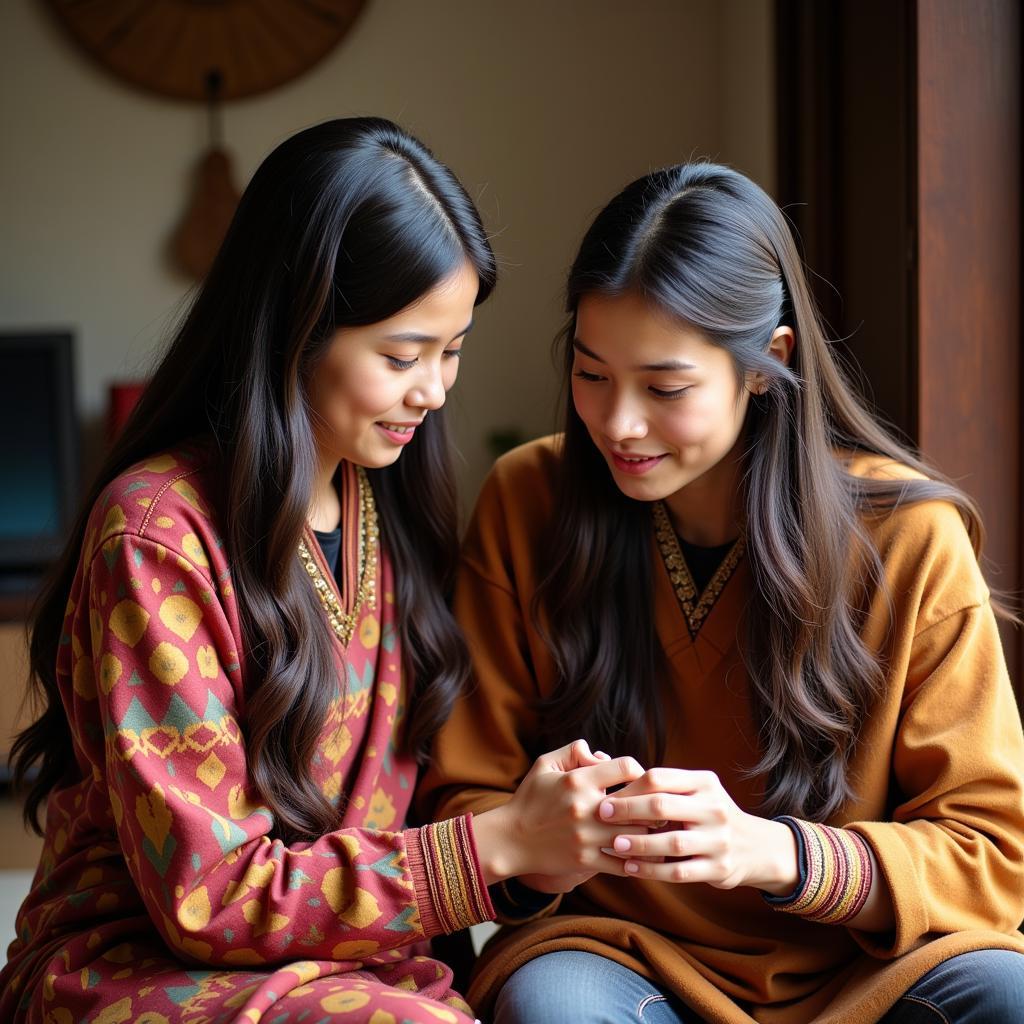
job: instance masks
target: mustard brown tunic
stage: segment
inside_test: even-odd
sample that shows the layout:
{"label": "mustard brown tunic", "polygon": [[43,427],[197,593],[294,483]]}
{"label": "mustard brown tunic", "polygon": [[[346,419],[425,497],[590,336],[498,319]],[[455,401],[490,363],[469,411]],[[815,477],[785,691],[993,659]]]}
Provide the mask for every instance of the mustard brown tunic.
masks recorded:
{"label": "mustard brown tunic", "polygon": [[[863,727],[852,770],[858,796],[826,823],[855,830],[871,845],[895,908],[895,932],[878,934],[814,923],[771,909],[752,887],[733,890],[599,875],[564,898],[554,915],[501,931],[485,951],[467,998],[485,1015],[503,982],[523,963],[555,950],[583,950],[609,957],[676,993],[704,1019],[724,1024],[877,1022],[906,989],[938,963],[959,953],[990,947],[1024,951],[1017,927],[1024,915],[1024,740],[989,598],[963,523],[953,505],[928,501],[867,523],[883,561],[889,594],[877,593],[871,602],[863,639],[885,660],[885,692]],[[531,622],[530,603],[544,568],[540,553],[550,525],[558,467],[557,440],[548,439],[525,445],[499,460],[483,489],[466,541],[456,608],[473,653],[476,682],[439,736],[434,767],[422,784],[424,803],[439,817],[487,809],[505,802],[538,753],[535,701],[551,692],[555,676],[551,656]],[[714,770],[740,808],[755,812],[764,781],[744,775],[760,758],[747,677],[740,654],[742,613],[753,581],[742,552],[727,560],[700,600],[679,600],[652,524],[656,631],[672,673],[665,711],[668,766]],[[852,472],[906,476],[909,469],[860,456],[851,465]]]}
{"label": "mustard brown tunic", "polygon": [[[397,745],[407,701],[390,559],[383,548],[375,561],[365,503],[353,502],[355,469],[343,463],[343,558],[365,554],[360,586],[337,589],[311,532],[305,538],[303,569],[346,623],[334,640],[335,690],[309,770],[316,784],[338,809],[336,829],[313,842],[286,843],[276,837],[274,816],[253,788],[246,753],[247,670],[231,569],[210,503],[212,464],[203,449],[185,449],[152,458],[114,479],[94,508],[68,606],[56,669],[80,777],[48,798],[44,850],[0,979],[0,1021],[39,1024],[291,1024],[316,1022],[469,1024],[468,1007],[451,988],[451,970],[428,956],[424,940],[492,916],[467,817],[420,829],[403,827],[417,768]],[[345,615],[345,590],[351,589],[350,616]]]}

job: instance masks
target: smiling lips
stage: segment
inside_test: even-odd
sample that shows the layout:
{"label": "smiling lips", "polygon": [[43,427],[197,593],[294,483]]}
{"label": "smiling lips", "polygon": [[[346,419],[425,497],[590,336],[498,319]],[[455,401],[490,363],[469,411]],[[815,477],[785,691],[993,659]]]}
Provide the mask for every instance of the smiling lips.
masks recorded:
{"label": "smiling lips", "polygon": [[413,438],[416,427],[420,425],[420,422],[410,423],[388,423],[378,422],[374,425],[392,442],[399,445],[404,445],[410,442]]}
{"label": "smiling lips", "polygon": [[624,473],[632,475],[643,475],[657,466],[667,456],[663,454],[655,456],[633,455],[625,455],[612,450],[611,454],[615,468]]}

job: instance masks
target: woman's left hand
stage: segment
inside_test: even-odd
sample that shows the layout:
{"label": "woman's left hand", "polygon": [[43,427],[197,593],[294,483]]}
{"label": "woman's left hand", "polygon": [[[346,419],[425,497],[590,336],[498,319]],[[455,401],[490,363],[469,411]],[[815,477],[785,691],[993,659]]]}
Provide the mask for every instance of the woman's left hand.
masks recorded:
{"label": "woman's left hand", "polygon": [[746,813],[735,804],[714,772],[666,768],[655,768],[602,801],[598,811],[603,821],[626,824],[644,824],[659,830],[646,835],[619,835],[609,852],[625,859],[625,872],[638,878],[682,883],[703,882],[724,889],[750,885],[778,896],[793,892],[799,879],[796,843],[787,825]]}

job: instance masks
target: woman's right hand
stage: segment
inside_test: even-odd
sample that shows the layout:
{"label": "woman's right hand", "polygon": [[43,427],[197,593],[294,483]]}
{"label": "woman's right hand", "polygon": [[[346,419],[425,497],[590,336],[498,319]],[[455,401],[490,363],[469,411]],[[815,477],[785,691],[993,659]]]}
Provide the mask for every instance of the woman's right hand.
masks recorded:
{"label": "woman's right hand", "polygon": [[[579,740],[538,758],[509,801],[502,806],[474,816],[473,825],[477,848],[487,885],[514,876],[533,876],[534,888],[543,875],[544,891],[565,891],[598,870],[623,875],[622,860],[602,852],[602,847],[610,847],[615,836],[622,833],[601,821],[596,810],[610,788],[637,780],[645,771],[633,757],[610,758],[593,754],[585,740]],[[646,834],[647,828],[639,825],[636,832]]]}

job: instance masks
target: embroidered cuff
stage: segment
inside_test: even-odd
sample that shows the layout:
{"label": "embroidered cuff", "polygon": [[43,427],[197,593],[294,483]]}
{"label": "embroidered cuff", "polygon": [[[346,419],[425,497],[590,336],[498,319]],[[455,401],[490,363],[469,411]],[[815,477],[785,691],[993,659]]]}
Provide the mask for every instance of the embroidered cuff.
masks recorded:
{"label": "embroidered cuff", "polygon": [[492,920],[495,915],[483,878],[473,835],[471,814],[462,816],[407,831],[407,857],[416,888],[421,924],[427,937],[442,933],[451,933],[483,921]]}
{"label": "embroidered cuff", "polygon": [[872,885],[872,865],[866,842],[857,834],[847,830],[804,821],[788,816],[775,818],[790,827],[796,837],[800,870],[800,880],[795,892],[787,897],[774,897],[764,894],[765,900],[776,909],[799,915],[821,923],[842,924],[856,916],[864,905]]}
{"label": "embroidered cuff", "polygon": [[786,816],[781,816],[773,819],[786,825],[791,831],[796,842],[798,867],[798,880],[793,892],[784,896],[776,896],[763,892],[762,895],[769,904],[779,909],[788,909],[788,905],[792,904],[805,888],[807,879],[807,849],[802,830],[798,826],[796,819]]}

